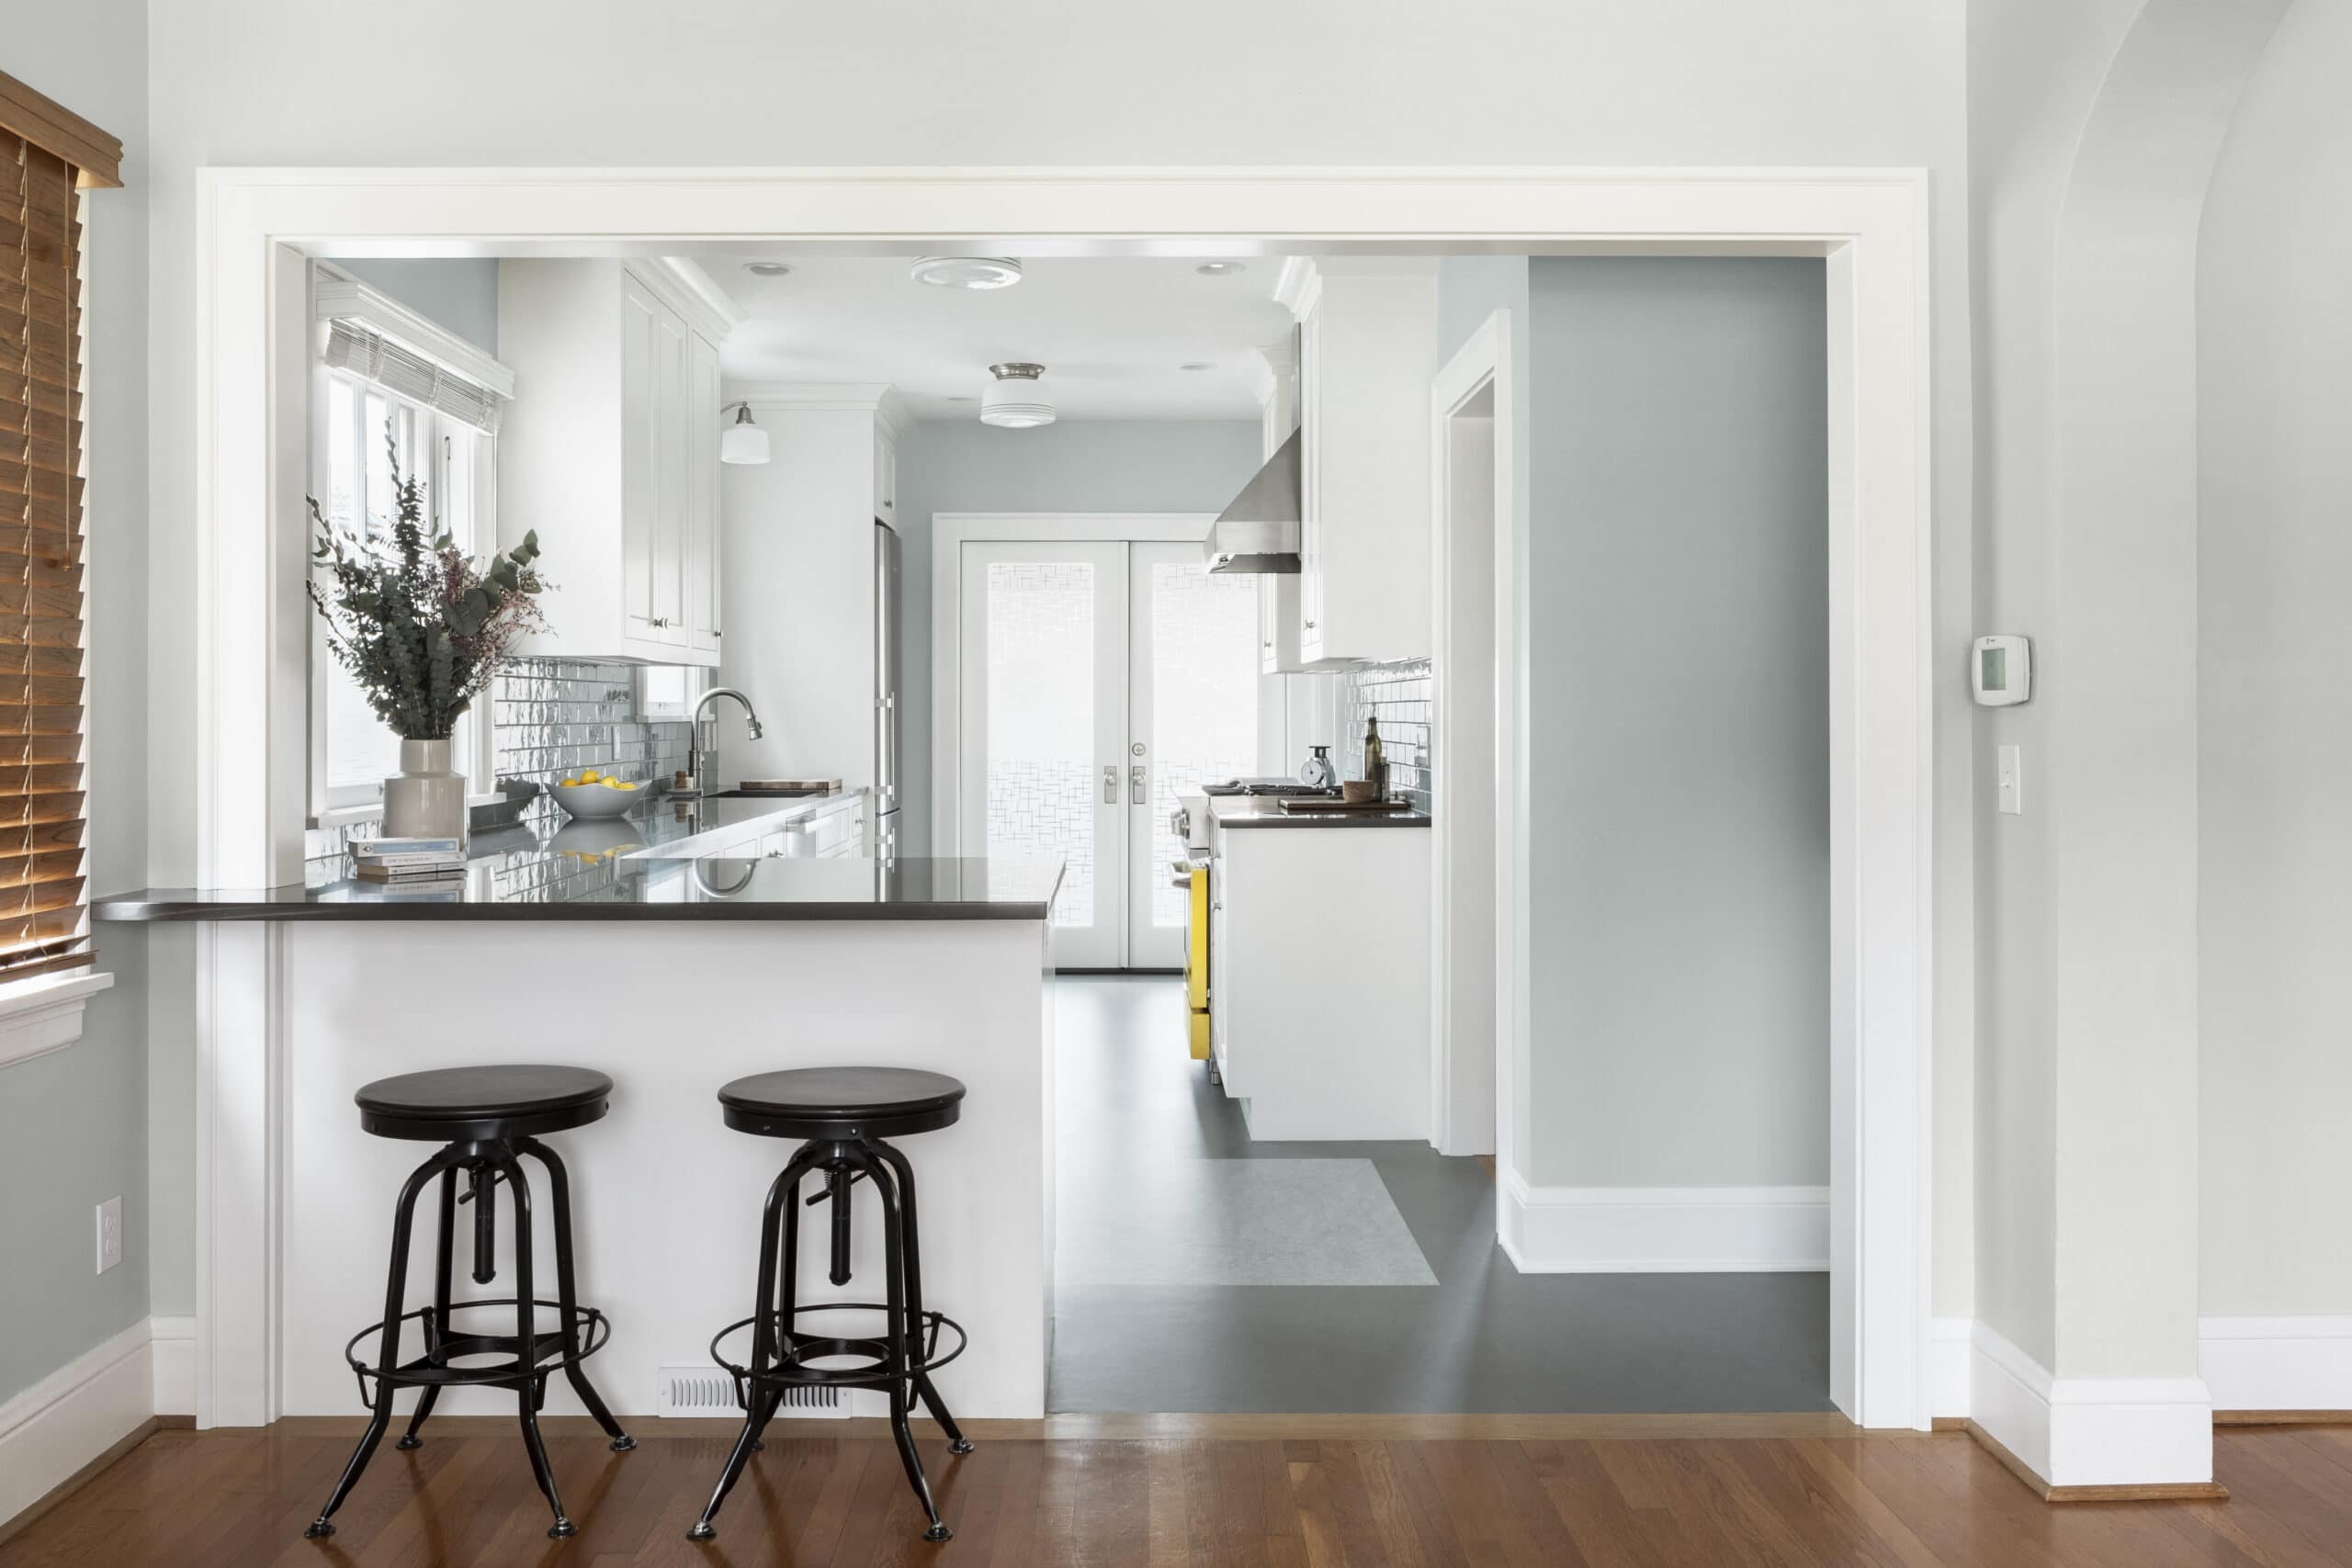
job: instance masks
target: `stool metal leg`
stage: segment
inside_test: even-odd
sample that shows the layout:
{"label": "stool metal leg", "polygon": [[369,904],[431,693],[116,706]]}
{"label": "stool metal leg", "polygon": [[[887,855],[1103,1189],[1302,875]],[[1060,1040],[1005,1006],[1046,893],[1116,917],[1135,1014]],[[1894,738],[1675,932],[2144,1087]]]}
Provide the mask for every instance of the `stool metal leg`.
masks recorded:
{"label": "stool metal leg", "polygon": [[334,1534],[332,1519],[368,1465],[390,1422],[393,1388],[389,1376],[399,1364],[400,1325],[415,1201],[427,1179],[448,1168],[450,1157],[446,1150],[423,1164],[406,1179],[396,1204],[381,1343],[378,1364],[378,1385],[370,1420],[324,1507],[304,1533],[307,1538],[318,1539]]}
{"label": "stool metal leg", "polygon": [[848,1146],[849,1160],[865,1171],[876,1191],[883,1209],[890,1413],[892,1431],[907,1477],[931,1522],[922,1539],[940,1543],[952,1538],[952,1530],[942,1519],[933,1500],[909,1424],[911,1369],[920,1359],[919,1342],[910,1337],[908,1325],[905,1272],[905,1218],[891,1169],[865,1145]]}
{"label": "stool metal leg", "polygon": [[[438,1203],[435,1298],[433,1310],[424,1319],[427,1358],[440,1365],[442,1342],[448,1337],[452,1286],[457,1167],[449,1166],[442,1170]],[[404,1434],[395,1446],[401,1450],[413,1450],[421,1446],[420,1430],[436,1404],[440,1384],[427,1384],[423,1388]]]}
{"label": "stool metal leg", "polygon": [[[920,1232],[914,1173],[910,1162],[902,1151],[885,1142],[870,1141],[866,1146],[889,1165],[898,1178],[906,1262],[908,1332],[915,1348],[913,1360],[923,1359],[923,1305],[921,1282]],[[973,1452],[973,1444],[965,1437],[925,1372],[914,1375],[912,1392],[930,1411],[948,1438],[950,1454],[960,1456]]]}
{"label": "stool metal leg", "polygon": [[[798,1186],[803,1176],[817,1163],[812,1144],[798,1149],[771,1185],[763,1217],[751,1371],[755,1374],[766,1371],[780,1356],[775,1300],[779,1272],[779,1240],[788,1233],[797,1250],[797,1209]],[[740,1476],[780,1401],[781,1391],[767,1389],[755,1381],[746,1386],[746,1419],[703,1515],[687,1533],[689,1540],[706,1540],[715,1538],[714,1518]],[[786,1285],[787,1302],[793,1292]]]}
{"label": "stool metal leg", "polygon": [[[527,1182],[512,1148],[501,1148],[492,1157],[508,1188],[514,1205],[518,1358],[526,1366],[536,1363],[537,1342],[533,1263],[531,1198]],[[565,1515],[537,1419],[537,1405],[544,1389],[544,1379],[526,1376],[517,1388],[520,1426],[536,1480],[555,1517],[548,1534],[557,1540],[575,1535],[578,1528]]]}
{"label": "stool metal leg", "polygon": [[[571,1332],[577,1308],[568,1172],[556,1152],[535,1139],[517,1139],[516,1151],[536,1156],[548,1172],[550,1189],[561,1324],[568,1359],[577,1348]],[[564,1369],[568,1380],[589,1413],[607,1435],[613,1451],[628,1451],[636,1447],[635,1439],[621,1427],[576,1359],[568,1359]]]}

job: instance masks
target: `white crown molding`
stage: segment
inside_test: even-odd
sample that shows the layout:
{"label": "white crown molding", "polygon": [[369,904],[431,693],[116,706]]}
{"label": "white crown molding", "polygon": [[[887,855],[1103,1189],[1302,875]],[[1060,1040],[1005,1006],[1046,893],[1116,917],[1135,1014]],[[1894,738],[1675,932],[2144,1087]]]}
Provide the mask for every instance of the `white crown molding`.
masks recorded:
{"label": "white crown molding", "polygon": [[903,437],[915,423],[914,415],[895,386],[885,388],[876,405],[876,419],[893,439]]}
{"label": "white crown molding", "polygon": [[748,312],[700,265],[688,257],[664,254],[647,263],[676,291],[687,297],[713,342],[721,341],[732,329],[749,319]]}
{"label": "white crown molding", "polygon": [[1534,1187],[1515,1169],[1506,1172],[1500,1187],[1500,1243],[1522,1273],[1577,1272],[1616,1273],[1815,1271],[1829,1268],[1828,1191],[1825,1187],[1591,1188]]}
{"label": "white crown molding", "polygon": [[727,385],[722,390],[729,406],[746,402],[753,409],[861,411],[880,412],[887,401],[897,397],[893,385],[887,383],[746,383]]}
{"label": "white crown molding", "polygon": [[2290,1314],[2280,1315],[2201,1317],[2199,1325],[2199,1369],[2218,1411],[2352,1410],[2352,1315]]}
{"label": "white crown molding", "polygon": [[353,321],[506,400],[514,398],[516,380],[514,371],[494,357],[418,312],[327,261],[313,262],[312,312],[315,321]]}
{"label": "white crown molding", "polygon": [[1303,317],[1310,308],[1319,289],[1319,274],[1316,258],[1305,255],[1292,255],[1284,258],[1276,278],[1272,298],[1295,315]]}
{"label": "white crown molding", "polygon": [[143,1317],[0,1404],[0,1529],[148,1421],[154,1412],[151,1324]]}

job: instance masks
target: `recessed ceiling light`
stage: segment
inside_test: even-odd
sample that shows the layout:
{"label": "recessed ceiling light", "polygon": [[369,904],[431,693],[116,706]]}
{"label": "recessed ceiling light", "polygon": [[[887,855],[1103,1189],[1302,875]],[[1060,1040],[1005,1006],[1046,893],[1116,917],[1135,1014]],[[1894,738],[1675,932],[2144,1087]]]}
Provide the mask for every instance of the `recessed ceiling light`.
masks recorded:
{"label": "recessed ceiling light", "polygon": [[951,394],[944,396],[943,400],[956,403],[969,403],[978,400],[972,395],[963,394]]}
{"label": "recessed ceiling light", "polygon": [[1193,361],[1180,364],[1178,367],[1181,371],[1193,372],[1207,371],[1215,368],[1213,362]]}
{"label": "recessed ceiling light", "polygon": [[747,261],[743,265],[743,269],[752,274],[764,277],[783,276],[791,273],[793,269],[789,264],[772,260]]}
{"label": "recessed ceiling light", "polygon": [[1018,283],[1023,275],[1021,262],[1011,258],[969,256],[934,256],[919,259],[910,270],[914,281],[930,286],[980,290],[1001,288]]}
{"label": "recessed ceiling light", "polygon": [[1198,264],[1194,269],[1201,275],[1212,276],[1224,276],[1240,274],[1247,270],[1246,264],[1229,261],[1210,261]]}

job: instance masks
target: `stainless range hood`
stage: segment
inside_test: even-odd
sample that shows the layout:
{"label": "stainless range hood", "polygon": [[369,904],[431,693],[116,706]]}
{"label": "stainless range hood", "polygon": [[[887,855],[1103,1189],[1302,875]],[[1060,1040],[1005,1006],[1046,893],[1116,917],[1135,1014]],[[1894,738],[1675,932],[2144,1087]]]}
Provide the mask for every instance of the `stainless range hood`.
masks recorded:
{"label": "stainless range hood", "polygon": [[1209,572],[1244,574],[1295,574],[1301,572],[1301,432],[1295,431],[1213,524],[1205,537]]}

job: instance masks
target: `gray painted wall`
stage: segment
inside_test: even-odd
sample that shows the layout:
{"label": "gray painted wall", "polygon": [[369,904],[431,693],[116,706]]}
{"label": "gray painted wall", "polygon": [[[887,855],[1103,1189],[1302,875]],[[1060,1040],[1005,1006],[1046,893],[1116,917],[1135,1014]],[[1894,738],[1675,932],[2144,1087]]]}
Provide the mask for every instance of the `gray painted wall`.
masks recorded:
{"label": "gray painted wall", "polygon": [[[148,149],[144,6],[138,0],[91,0],[7,28],[9,73],[124,140],[124,189],[93,192],[85,232],[91,309],[85,321],[90,374],[85,431],[90,478],[85,493],[90,890],[101,894],[143,886],[148,849],[145,808],[148,371]],[[149,1314],[145,939],[133,930],[101,928],[98,962],[117,981],[87,1007],[83,1041],[64,1051],[0,1070],[0,1401]],[[94,1205],[116,1194],[124,1198],[125,1262],[101,1278],[94,1269]]]}
{"label": "gray painted wall", "polygon": [[1828,1179],[1828,789],[1825,278],[1816,260],[1538,258],[1530,264],[1532,471],[1530,567],[1532,825],[1531,1179],[1542,1186],[1823,1184]]}
{"label": "gray painted wall", "polygon": [[2284,18],[2242,101],[2209,190],[2201,231],[2199,295],[2200,525],[2198,597],[2201,1073],[2201,1313],[2257,1315],[2352,1313],[2352,1052],[2345,1048],[2352,1002],[2352,812],[2346,784],[2352,772],[2352,536],[2346,508],[2352,492],[2352,406],[2343,378],[2352,347],[2343,282],[2352,272],[2352,219],[2339,195],[2352,185],[2352,122],[2344,112],[2343,84],[2352,69],[2352,6],[2303,4]]}
{"label": "gray painted wall", "polygon": [[488,353],[497,353],[498,262],[493,258],[345,259],[336,265]]}
{"label": "gray painted wall", "polygon": [[1221,512],[1261,464],[1259,422],[1072,421],[1024,432],[981,425],[976,419],[917,423],[901,443],[899,455],[899,495],[902,542],[902,722],[904,840],[908,854],[928,853],[932,805],[933,514],[941,512]]}

